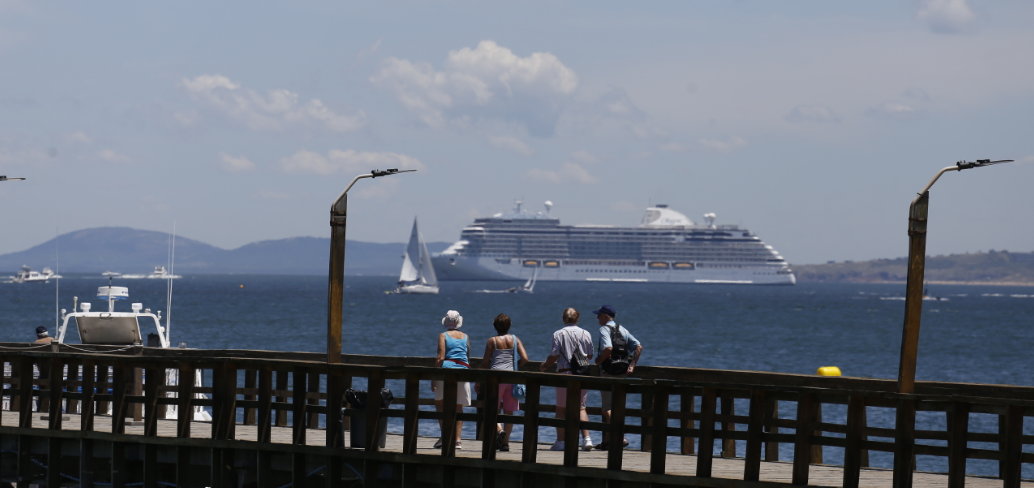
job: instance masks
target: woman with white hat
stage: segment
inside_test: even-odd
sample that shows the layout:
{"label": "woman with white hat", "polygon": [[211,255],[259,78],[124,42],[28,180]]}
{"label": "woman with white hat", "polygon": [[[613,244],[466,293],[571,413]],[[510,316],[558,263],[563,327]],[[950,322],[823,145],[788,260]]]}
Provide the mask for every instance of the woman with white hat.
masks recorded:
{"label": "woman with white hat", "polygon": [[[470,347],[470,341],[468,336],[458,330],[462,325],[463,319],[457,311],[450,310],[442,320],[442,324],[448,329],[439,335],[438,342],[436,366],[451,369],[470,369],[468,354]],[[471,394],[468,382],[458,382],[457,387],[457,408],[461,413],[463,406],[471,406]],[[443,402],[444,386],[442,381],[432,381],[432,390],[435,395],[435,409],[440,413],[443,409]],[[456,421],[455,440],[455,449],[462,449],[461,435],[462,421]],[[440,448],[443,441],[441,437],[433,447]],[[442,423],[440,419],[438,424],[442,429]]]}

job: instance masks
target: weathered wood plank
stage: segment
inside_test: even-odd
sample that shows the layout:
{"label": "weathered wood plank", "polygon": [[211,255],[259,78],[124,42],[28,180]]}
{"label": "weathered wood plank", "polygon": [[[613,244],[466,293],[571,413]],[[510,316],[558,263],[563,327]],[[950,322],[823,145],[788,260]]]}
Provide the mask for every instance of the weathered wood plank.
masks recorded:
{"label": "weathered wood plank", "polygon": [[948,475],[948,488],[964,488],[966,475],[967,439],[969,420],[969,404],[964,402],[955,402],[953,411],[948,414],[950,439],[949,444]]}
{"label": "weathered wood plank", "polygon": [[745,456],[745,468],[743,479],[747,481],[758,481],[760,478],[760,473],[762,449],[762,433],[765,409],[766,403],[765,392],[761,390],[753,390],[749,406],[749,418]]}
{"label": "weathered wood plank", "polygon": [[700,478],[708,478],[712,477],[714,443],[715,433],[715,421],[714,421],[717,398],[717,390],[714,388],[704,388],[702,395],[701,410],[700,431],[696,476]]}

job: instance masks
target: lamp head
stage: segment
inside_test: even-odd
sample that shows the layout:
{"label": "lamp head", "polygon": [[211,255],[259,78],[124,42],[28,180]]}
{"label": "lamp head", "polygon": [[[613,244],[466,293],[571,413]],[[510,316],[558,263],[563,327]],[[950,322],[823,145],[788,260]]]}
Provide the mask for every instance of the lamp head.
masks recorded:
{"label": "lamp head", "polygon": [[981,167],[1002,163],[1013,162],[1013,160],[1002,160],[992,161],[989,159],[981,159],[974,162],[960,161],[956,164],[959,171],[972,168]]}
{"label": "lamp head", "polygon": [[0,181],[7,181],[12,180],[10,181],[17,180],[25,180],[25,178],[13,177],[8,177],[4,175],[0,175]]}
{"label": "lamp head", "polygon": [[396,168],[388,169],[382,171],[376,169],[369,171],[372,178],[397,174],[407,172],[413,172],[417,170],[405,170],[401,171]]}

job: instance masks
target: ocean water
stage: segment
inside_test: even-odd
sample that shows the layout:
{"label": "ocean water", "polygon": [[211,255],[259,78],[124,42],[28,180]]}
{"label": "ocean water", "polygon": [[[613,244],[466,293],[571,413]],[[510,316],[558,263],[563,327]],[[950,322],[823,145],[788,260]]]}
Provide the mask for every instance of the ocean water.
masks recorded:
{"label": "ocean water", "polygon": [[[590,311],[605,303],[617,308],[618,320],[645,345],[640,364],[813,374],[819,366],[838,366],[846,376],[896,379],[903,312],[904,285],[806,283],[787,287],[613,283],[537,283],[534,294],[478,293],[512,286],[496,282],[447,282],[438,296],[402,296],[385,294],[394,285],[394,277],[346,277],[343,348],[346,353],[385,355],[434,355],[441,318],[448,309],[458,310],[464,317],[463,331],[471,335],[472,355],[481,355],[486,340],[495,333],[490,323],[497,314],[506,313],[513,320],[512,332],[521,338],[532,360],[543,360],[548,354],[551,332],[560,327],[562,310],[573,306],[584,314],[581,323],[596,337],[598,326]],[[321,352],[325,350],[327,279],[311,276],[198,275],[173,281],[172,340],[195,348],[284,350]],[[929,286],[929,292],[946,300],[925,302],[916,379],[1034,386],[1034,287],[958,286]],[[41,324],[55,330],[55,283],[45,284],[0,283],[0,342],[34,341],[34,329]],[[61,280],[58,306],[71,310],[73,295],[92,303],[95,311],[107,305],[94,297],[97,288],[108,281],[98,276],[71,276]],[[115,285],[130,287],[130,302],[142,302],[145,307],[166,312],[164,280],[115,280]],[[920,411],[917,420],[919,429],[944,429],[944,416]],[[891,411],[870,407],[868,413],[871,426],[894,427]],[[971,431],[997,431],[996,416],[972,414]],[[946,459],[919,455],[919,470],[947,471]],[[968,472],[996,476],[997,462],[969,460]],[[842,423],[847,409],[827,405],[823,420]],[[870,459],[873,466],[891,467],[891,455],[873,452]],[[826,463],[840,463],[843,449],[825,448]],[[429,421],[421,426],[427,435],[438,435],[437,424]],[[792,403],[780,408],[782,417],[793,418]],[[552,442],[553,430],[545,427],[539,440]],[[792,459],[791,446],[782,446],[781,459]],[[1034,478],[1034,467],[1025,466],[1024,478]],[[736,403],[736,411],[746,413],[746,401]],[[543,390],[543,401],[552,401],[552,390]],[[472,425],[464,426],[464,436],[474,436]],[[78,342],[74,329],[65,342]],[[129,310],[128,302],[119,302],[117,310]],[[1031,418],[1024,433],[1034,434]],[[590,404],[598,404],[598,396],[590,394]],[[401,431],[401,425],[391,424],[390,430]],[[512,437],[521,439],[519,426]],[[387,386],[401,392],[401,384]],[[638,436],[628,437],[637,446]],[[633,395],[630,407],[639,402]],[[669,450],[677,449],[673,438]]]}

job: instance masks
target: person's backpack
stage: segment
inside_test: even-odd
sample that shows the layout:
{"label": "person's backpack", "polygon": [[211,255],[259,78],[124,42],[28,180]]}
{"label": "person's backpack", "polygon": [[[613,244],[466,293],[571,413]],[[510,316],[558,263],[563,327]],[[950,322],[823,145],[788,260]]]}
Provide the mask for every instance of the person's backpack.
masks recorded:
{"label": "person's backpack", "polygon": [[587,357],[581,350],[580,346],[575,342],[571,357],[569,361],[572,375],[581,375],[585,376],[590,375],[591,371],[590,368],[590,364]]}
{"label": "person's backpack", "polygon": [[604,372],[611,375],[623,375],[627,373],[631,363],[631,359],[628,350],[626,341],[623,335],[619,333],[618,326],[610,327],[611,341],[612,348],[610,357],[603,362],[601,366]]}

